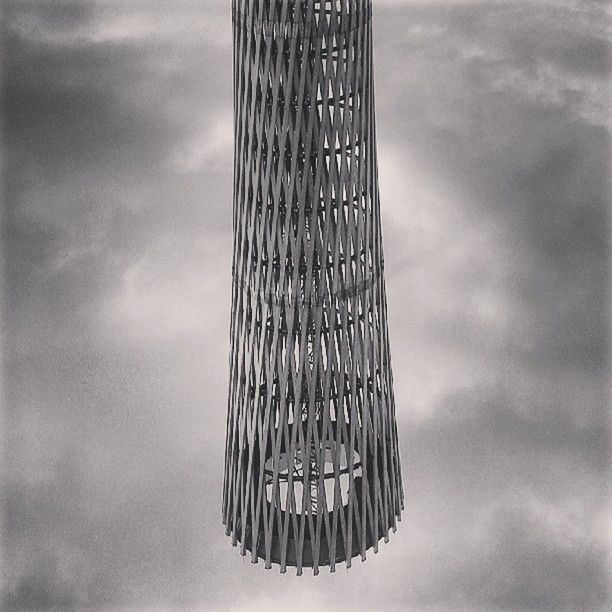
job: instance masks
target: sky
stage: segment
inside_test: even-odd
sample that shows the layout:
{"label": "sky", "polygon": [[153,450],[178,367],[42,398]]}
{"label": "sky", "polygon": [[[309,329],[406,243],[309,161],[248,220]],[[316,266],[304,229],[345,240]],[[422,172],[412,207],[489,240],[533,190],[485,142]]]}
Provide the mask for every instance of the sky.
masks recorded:
{"label": "sky", "polygon": [[2,598],[7,609],[382,610],[595,610],[609,607],[612,516],[609,491],[608,364],[609,114],[609,4],[592,0],[375,0],[373,22],[377,134],[389,325],[406,508],[397,532],[364,562],[314,577],[251,564],[232,547],[221,524],[221,494],[227,401],[231,268],[232,146],[232,61],[230,1],[150,0],[10,0],[4,3],[2,111],[5,203],[0,219],[2,234],[3,547]]}

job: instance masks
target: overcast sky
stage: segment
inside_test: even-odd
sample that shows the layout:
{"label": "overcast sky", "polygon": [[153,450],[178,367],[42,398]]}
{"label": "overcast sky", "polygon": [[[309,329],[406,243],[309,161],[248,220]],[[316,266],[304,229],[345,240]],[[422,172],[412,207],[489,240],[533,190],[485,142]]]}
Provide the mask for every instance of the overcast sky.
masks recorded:
{"label": "overcast sky", "polygon": [[609,606],[606,547],[612,540],[612,522],[604,487],[608,474],[607,383],[609,93],[608,4],[591,0],[374,1],[374,56],[380,179],[390,333],[406,504],[398,532],[363,564],[313,577],[253,565],[231,546],[221,524],[221,488],[228,373],[232,186],[232,65],[230,0],[125,0],[121,2],[10,0],[4,9],[4,129],[6,200],[3,217],[4,282],[5,525],[4,598],[10,608],[56,607],[279,610],[398,609],[595,609]]}

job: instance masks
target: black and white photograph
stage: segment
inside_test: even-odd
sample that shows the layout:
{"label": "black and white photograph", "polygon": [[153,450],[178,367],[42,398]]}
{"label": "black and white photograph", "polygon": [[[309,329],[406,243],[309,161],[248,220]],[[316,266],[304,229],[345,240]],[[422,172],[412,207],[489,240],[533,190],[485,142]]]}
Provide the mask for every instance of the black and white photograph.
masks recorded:
{"label": "black and white photograph", "polygon": [[418,612],[603,611],[612,609],[612,520],[610,314],[612,3],[601,0],[7,0],[0,6],[0,180],[3,204],[0,208],[0,608],[10,611]]}

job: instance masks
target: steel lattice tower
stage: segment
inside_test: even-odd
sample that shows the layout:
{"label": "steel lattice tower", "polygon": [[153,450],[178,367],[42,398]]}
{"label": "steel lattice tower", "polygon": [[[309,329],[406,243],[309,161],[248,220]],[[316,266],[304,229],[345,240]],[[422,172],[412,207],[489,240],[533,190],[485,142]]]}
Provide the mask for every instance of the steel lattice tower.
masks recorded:
{"label": "steel lattice tower", "polygon": [[388,338],[376,159],[371,31],[371,0],[233,0],[235,149],[234,234],[230,375],[223,509],[227,535],[256,561],[301,569],[335,564],[378,548],[378,541],[396,528],[403,501]]}

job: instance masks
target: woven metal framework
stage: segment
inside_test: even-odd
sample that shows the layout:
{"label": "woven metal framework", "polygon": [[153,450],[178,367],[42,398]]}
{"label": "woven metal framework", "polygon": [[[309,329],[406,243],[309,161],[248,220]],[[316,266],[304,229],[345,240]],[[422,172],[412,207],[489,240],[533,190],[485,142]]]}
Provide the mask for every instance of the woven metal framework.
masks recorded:
{"label": "woven metal framework", "polygon": [[225,530],[244,555],[249,550],[253,561],[263,558],[268,569],[275,562],[284,573],[287,566],[308,567],[330,566],[362,556],[396,528],[403,502],[386,314],[375,141],[370,0],[233,0],[235,148],[234,234],[230,377],[223,507]]}

